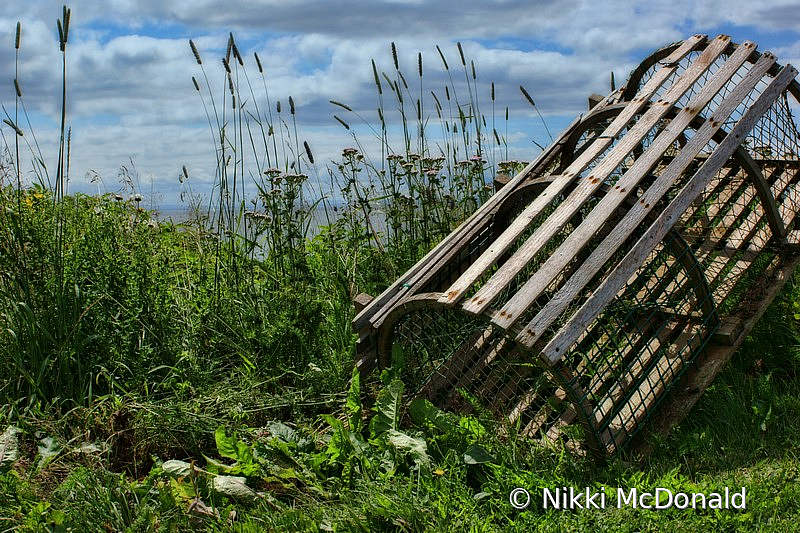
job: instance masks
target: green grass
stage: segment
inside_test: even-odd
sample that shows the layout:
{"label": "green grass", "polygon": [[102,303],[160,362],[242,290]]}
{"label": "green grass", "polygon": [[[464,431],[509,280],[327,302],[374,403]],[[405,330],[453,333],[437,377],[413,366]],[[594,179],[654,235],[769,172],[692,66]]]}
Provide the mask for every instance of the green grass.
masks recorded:
{"label": "green grass", "polygon": [[[192,44],[204,84],[196,82],[217,147],[217,185],[209,206],[193,205],[196,216],[182,224],[157,222],[128,179],[122,195],[67,195],[61,185],[68,169],[60,163],[53,180],[40,163],[27,169],[25,150],[40,157],[24,124],[24,91],[17,93],[15,114],[5,119],[15,138],[0,169],[0,455],[0,531],[606,531],[790,531],[800,518],[800,448],[797,443],[800,378],[800,284],[790,283],[730,363],[675,432],[661,440],[647,459],[622,454],[605,465],[521,438],[500,437],[492,419],[449,415],[410,401],[390,372],[363,385],[351,375],[354,344],[351,297],[359,291],[377,294],[488,197],[487,179],[497,168],[511,171],[521,163],[499,161],[506,142],[479,110],[493,108],[496,100],[480,103],[475,67],[458,49],[464,84],[438,52],[451,81],[445,94],[427,93],[421,54],[414,78],[403,73],[392,45],[394,69],[385,74],[373,63],[380,112],[373,134],[381,140],[382,154],[367,155],[357,134],[330,173],[330,186],[324,191],[309,143],[298,138],[293,99],[284,108],[269,99],[262,65],[255,57],[261,83],[250,77],[233,39],[221,75],[229,81],[229,91],[214,95],[199,52]],[[628,488],[710,492],[747,486],[746,511],[617,509],[562,511],[542,508],[541,488]],[[317,199],[330,209],[330,223],[312,237],[309,214]],[[507,499],[516,486],[532,492],[532,506],[520,512]],[[345,103],[334,102],[342,126],[360,120]],[[193,198],[188,171],[180,177],[188,197]],[[61,50],[67,54],[68,32],[62,32]],[[67,11],[58,24],[69,28]],[[333,213],[333,197],[343,201]]]}

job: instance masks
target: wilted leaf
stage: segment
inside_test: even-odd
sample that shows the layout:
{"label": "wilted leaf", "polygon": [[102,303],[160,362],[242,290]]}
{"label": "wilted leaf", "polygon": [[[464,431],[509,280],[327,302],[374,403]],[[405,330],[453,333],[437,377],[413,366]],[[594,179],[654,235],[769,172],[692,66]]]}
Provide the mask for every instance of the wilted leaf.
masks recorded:
{"label": "wilted leaf", "polygon": [[269,430],[272,435],[286,442],[296,443],[298,439],[296,432],[291,428],[285,424],[280,422],[274,421],[269,423]]}
{"label": "wilted leaf", "polygon": [[8,468],[17,460],[19,451],[17,435],[22,431],[13,426],[9,426],[0,436],[0,471],[3,471]]}
{"label": "wilted leaf", "polygon": [[78,447],[76,451],[83,454],[90,455],[100,454],[104,452],[107,447],[96,444],[98,443],[85,442]]}
{"label": "wilted leaf", "polygon": [[38,452],[37,468],[41,468],[61,452],[62,448],[55,438],[51,437],[45,437],[39,441]]}

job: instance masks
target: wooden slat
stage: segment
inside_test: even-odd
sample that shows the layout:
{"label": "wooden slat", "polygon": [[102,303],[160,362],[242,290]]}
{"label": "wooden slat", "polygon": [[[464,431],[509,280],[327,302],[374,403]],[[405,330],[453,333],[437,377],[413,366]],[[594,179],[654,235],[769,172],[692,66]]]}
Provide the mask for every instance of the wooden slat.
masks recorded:
{"label": "wooden slat", "polygon": [[[731,39],[726,36],[720,36],[714,40],[680,77],[671,85],[660,99],[648,108],[637,122],[625,134],[606,156],[601,159],[586,178],[579,181],[574,189],[543,222],[509,260],[504,263],[470,300],[464,302],[463,308],[467,313],[478,314],[483,313],[497,296],[547,243],[574,215],[611,174],[643,140],[648,133],[668,114],[674,105],[724,51]],[[619,128],[608,133],[604,132],[596,142],[572,163],[563,174],[573,178],[578,175],[603,152],[614,137],[627,126],[633,115],[641,111],[642,103],[635,100],[618,115],[607,129]],[[572,181],[563,183],[550,197],[539,196],[541,206],[533,215],[538,216],[542,209],[566,189]],[[498,321],[516,317],[504,309],[499,313]],[[600,145],[602,150],[595,150],[593,145]],[[525,226],[525,230],[531,224],[532,216]],[[658,78],[654,76],[645,87]]]}
{"label": "wooden slat", "polygon": [[800,255],[790,255],[784,257],[780,265],[763,276],[755,286],[750,288],[745,298],[748,302],[749,313],[741,318],[741,327],[738,334],[730,344],[707,346],[681,380],[673,387],[656,415],[649,420],[644,432],[644,438],[638,442],[637,451],[648,454],[654,444],[653,435],[664,435],[690,412],[697,401],[738,348],[787,281],[793,277],[793,273],[800,265]]}
{"label": "wooden slat", "polygon": [[[660,359],[659,364],[667,362],[662,369],[669,369],[675,359],[664,352],[674,345],[678,349],[682,349],[690,342],[700,343],[696,338],[699,328],[698,324],[688,324],[677,321],[670,321],[661,328],[649,341],[645,349],[641,350],[637,357],[614,384],[606,390],[604,397],[600,399],[594,413],[595,425],[600,426],[619,415],[620,407],[620,399],[627,396],[631,397],[637,392],[630,388]],[[638,386],[640,391],[643,384]]]}
{"label": "wooden slat", "polygon": [[[763,215],[762,211],[756,209],[748,213],[743,223],[737,224],[734,219],[731,223],[731,230],[722,237],[732,245],[719,250],[714,241],[709,240],[698,251],[698,256],[706,254],[712,251],[720,251],[719,255],[707,262],[706,275],[709,284],[713,289],[713,293],[716,301],[721,303],[729,295],[735,284],[723,284],[725,280],[736,277],[749,268],[753,261],[768,243],[772,235],[769,226],[759,226],[759,222]],[[788,184],[790,177],[784,173],[781,177],[774,181],[769,192],[775,197],[779,197]],[[735,212],[737,220],[745,211],[745,205],[736,203],[728,216],[732,216]],[[733,269],[728,269],[729,261],[742,251],[747,256],[734,261]],[[734,230],[742,230],[742,226],[748,228],[747,233],[743,235],[733,235]],[[727,268],[724,280],[720,279]],[[751,191],[753,197],[755,192]]]}
{"label": "wooden slat", "polygon": [[358,332],[369,326],[375,329],[379,328],[388,314],[403,298],[414,294],[446,264],[448,260],[458,255],[476,233],[481,231],[489,221],[494,211],[530,174],[534,174],[547,166],[558,153],[561,147],[572,131],[581,122],[578,116],[552,144],[522,170],[505,186],[485,203],[470,217],[438,244],[355,317],[353,321],[353,329]]}
{"label": "wooden slat", "polygon": [[797,74],[797,69],[787,64],[745,112],[736,125],[701,167],[611,273],[543,350],[543,357],[552,364],[556,362],[586,327],[616,295],[628,279],[659,241],[663,238],[685,210],[715,175],[746,137],[748,133],[771,105],[783,92]]}
{"label": "wooden slat", "polygon": [[[579,156],[562,174],[561,178],[552,182],[511,224],[473,264],[445,291],[441,303],[454,304],[462,298],[464,294],[513,244],[521,234],[525,231],[552,200],[560,195],[569,184],[598,156],[610,146],[613,140],[641,110],[660,87],[677,70],[677,63],[703,41],[705,37],[695,36],[683,43],[668,59],[669,65],[659,70],[647,83],[636,97],[620,113],[590,147]],[[715,49],[721,46],[717,38]],[[620,162],[627,153],[619,155]],[[664,105],[665,113],[668,107]]]}
{"label": "wooden slat", "polygon": [[491,326],[484,330],[475,332],[467,338],[463,344],[438,368],[434,372],[431,378],[420,391],[419,395],[434,401],[439,391],[445,388],[454,389],[453,383],[466,372],[477,355],[486,348],[486,344],[492,335]]}
{"label": "wooden slat", "polygon": [[[518,401],[508,414],[507,421],[512,425],[516,423],[524,412],[529,409],[538,400],[544,400],[544,397],[537,391],[527,391]],[[538,418],[543,419],[539,424],[534,427],[529,423],[526,427],[526,431],[529,427],[535,432],[545,422],[548,415],[543,413],[543,411],[551,412],[553,405],[560,405],[566,398],[566,393],[563,388],[559,387],[548,399],[542,402],[536,415],[531,422]],[[542,413],[545,417],[539,417]]]}
{"label": "wooden slat", "polygon": [[[611,420],[609,427],[611,441],[606,444],[615,446],[627,440],[628,436],[635,431],[637,427],[654,408],[654,404],[658,402],[669,389],[676,376],[682,372],[686,360],[679,358],[662,357],[648,374],[637,390],[632,393],[629,399]],[[699,338],[695,336],[686,340],[693,344],[689,349],[695,349],[699,347]],[[682,332],[680,337],[687,337],[693,333],[690,332]]]}
{"label": "wooden slat", "polygon": [[[559,405],[566,399],[567,395],[563,388],[559,388],[542,406],[536,414],[520,433],[523,435],[531,437],[540,431],[552,414],[554,409],[552,404]],[[524,410],[528,409],[532,403],[536,400],[536,395],[532,393],[531,397],[527,396],[521,400],[517,407],[512,413],[513,417],[508,417],[513,425]]]}
{"label": "wooden slat", "polygon": [[[723,66],[707,81],[703,87],[664,129],[582,222],[518,291],[514,297],[491,320],[500,327],[507,329],[512,326],[529,305],[537,299],[580,250],[593,238],[597,231],[622,204],[643,178],[711,100],[738,71],[755,49],[755,43],[745,41]],[[554,311],[548,316],[543,309],[541,321],[533,321],[529,327],[541,334],[585,286],[591,278],[633,231],[684,171],[766,72],[773,62],[763,57],[714,112],[713,118],[706,121],[675,157],[603,242],[600,247],[603,251],[602,255],[593,253],[570,280],[569,284],[550,302],[559,301],[558,306],[549,304]],[[537,339],[530,340],[529,346]]]}
{"label": "wooden slat", "polygon": [[739,195],[739,189],[745,186],[745,180],[738,176],[741,168],[734,164],[725,173],[714,180],[710,191],[705,191],[695,199],[690,208],[682,214],[680,224],[682,228],[681,232],[684,238],[699,239],[704,237],[712,228],[712,221],[718,216],[720,212],[728,206],[728,201],[735,195]]}

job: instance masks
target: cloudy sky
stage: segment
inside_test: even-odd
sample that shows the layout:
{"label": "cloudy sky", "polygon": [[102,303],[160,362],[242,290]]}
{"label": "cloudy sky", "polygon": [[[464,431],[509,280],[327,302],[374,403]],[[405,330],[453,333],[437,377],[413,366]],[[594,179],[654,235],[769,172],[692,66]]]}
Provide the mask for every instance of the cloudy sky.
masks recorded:
{"label": "cloudy sky", "polygon": [[[83,0],[69,4],[72,14],[67,50],[68,122],[72,128],[70,191],[118,192],[120,167],[130,168],[140,191],[166,207],[179,201],[181,167],[186,165],[196,192],[210,192],[215,172],[215,148],[203,101],[210,105],[203,72],[190,51],[189,38],[197,44],[214,96],[220,101],[226,88],[222,62],[229,33],[233,34],[251,80],[262,113],[267,107],[253,53],[261,58],[272,107],[281,100],[286,121],[289,95],[295,104],[299,141],[307,140],[316,158],[312,176],[324,178],[333,158],[354,141],[332,115],[357,124],[356,113],[376,125],[378,101],[370,60],[382,71],[394,73],[390,43],[395,43],[401,70],[417,84],[418,53],[423,55],[425,98],[433,91],[441,94],[448,79],[436,47],[441,49],[463,100],[468,92],[456,43],[460,42],[468,62],[475,62],[477,97],[488,120],[496,120],[510,144],[509,157],[532,159],[549,139],[537,109],[554,135],[584,109],[590,93],[607,94],[612,71],[620,85],[640,60],[655,49],[697,33],[731,35],[736,42],[748,39],[777,54],[781,63],[800,64],[800,0],[758,2],[739,0],[688,2],[683,0],[535,1],[502,0],[447,2],[424,0],[392,0],[323,2],[288,0],[157,0]],[[54,169],[60,105],[61,61],[56,23],[64,3],[41,0],[7,0],[0,5],[0,99],[8,119],[15,114],[15,28],[21,22],[18,78],[28,116],[48,167]],[[522,96],[518,87],[523,84],[536,102],[535,110]],[[14,133],[4,126],[2,143],[13,143]],[[331,99],[348,104],[353,113],[329,104]],[[491,114],[490,84],[495,84],[495,112]],[[26,121],[19,120],[27,141],[33,138]],[[203,97],[194,90],[192,76],[202,85]],[[505,107],[512,120],[505,124]]]}

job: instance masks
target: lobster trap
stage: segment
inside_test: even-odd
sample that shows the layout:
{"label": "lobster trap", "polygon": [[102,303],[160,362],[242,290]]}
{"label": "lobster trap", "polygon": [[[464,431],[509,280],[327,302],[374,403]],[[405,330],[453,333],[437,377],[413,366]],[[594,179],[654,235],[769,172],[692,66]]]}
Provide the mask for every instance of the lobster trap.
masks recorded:
{"label": "lobster trap", "polygon": [[576,449],[601,455],[617,453],[645,429],[663,433],[685,415],[742,341],[800,261],[799,192],[800,140],[792,115],[800,97],[795,68],[778,64],[774,54],[758,52],[754,43],[698,35],[655,52],[633,71],[626,85],[594,101],[590,111],[576,119],[540,156],[514,177],[497,176],[498,191],[460,226],[378,297],[366,302],[352,324],[360,336],[357,363],[365,374],[377,366],[398,368],[409,390],[442,408],[460,412],[489,411],[505,422],[507,429],[545,441],[565,440]]}

